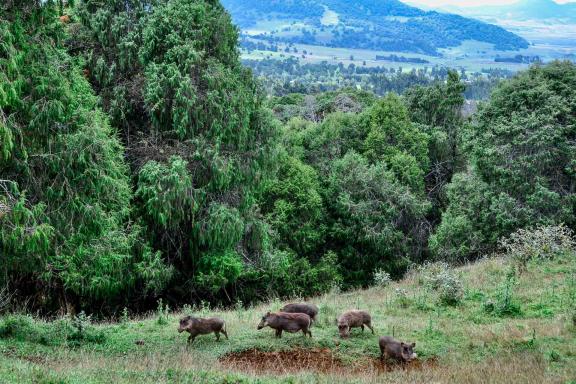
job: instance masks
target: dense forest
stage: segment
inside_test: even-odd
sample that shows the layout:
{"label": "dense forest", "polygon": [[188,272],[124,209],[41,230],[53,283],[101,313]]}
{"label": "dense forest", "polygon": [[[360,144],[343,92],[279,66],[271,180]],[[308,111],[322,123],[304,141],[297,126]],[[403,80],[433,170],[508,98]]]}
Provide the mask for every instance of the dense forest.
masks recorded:
{"label": "dense forest", "polygon": [[[257,60],[243,59],[243,64],[251,69],[264,88],[267,94],[275,96],[284,96],[291,93],[313,94],[337,90],[350,87],[362,90],[368,90],[374,94],[382,96],[389,92],[402,94],[407,90],[415,86],[428,86],[446,81],[450,72],[455,70],[446,67],[434,66],[417,69],[404,69],[400,63],[397,68],[360,66],[352,63],[346,66],[342,63],[332,64],[327,62],[313,63],[302,63],[296,57],[290,57],[282,60],[270,58]],[[461,68],[459,72],[460,78],[466,85],[464,92],[465,98],[469,100],[483,100],[488,99],[492,91],[502,79],[507,79],[513,76],[514,72],[502,69],[486,68],[480,72],[468,73]]]}
{"label": "dense forest", "polygon": [[237,29],[218,0],[77,0],[75,4],[40,0],[9,0],[0,6],[0,284],[29,306],[47,313],[82,310],[110,314],[126,307],[144,311],[162,297],[172,306],[204,301],[226,305],[254,302],[272,297],[311,296],[336,287],[347,289],[372,284],[375,271],[383,270],[399,278],[411,264],[433,259],[461,263],[497,250],[498,240],[518,229],[543,224],[563,224],[576,229],[576,65],[565,61],[536,66],[500,83],[475,115],[464,115],[466,82],[454,71],[401,90],[387,89],[381,95],[349,88],[314,94],[294,94],[293,88],[277,97],[268,97],[250,69],[240,64]]}

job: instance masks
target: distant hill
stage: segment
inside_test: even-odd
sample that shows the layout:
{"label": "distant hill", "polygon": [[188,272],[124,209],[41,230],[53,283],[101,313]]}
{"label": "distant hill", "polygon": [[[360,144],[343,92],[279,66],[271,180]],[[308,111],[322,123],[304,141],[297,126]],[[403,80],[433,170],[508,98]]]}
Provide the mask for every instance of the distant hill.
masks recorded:
{"label": "distant hill", "polygon": [[456,13],[476,17],[488,17],[500,19],[521,20],[559,20],[572,23],[576,21],[576,3],[559,4],[552,0],[520,0],[516,3],[498,6],[480,7],[452,7],[447,9]]}
{"label": "distant hill", "polygon": [[[476,20],[456,15],[423,10],[403,3],[397,0],[361,0],[357,1],[343,0],[222,0],[223,4],[230,12],[235,22],[244,30],[254,29],[261,33],[251,33],[251,37],[272,42],[298,43],[348,48],[359,48],[420,53],[431,55],[439,55],[438,49],[458,46],[465,40],[474,40],[494,44],[497,50],[514,50],[528,47],[527,40],[500,27]],[[275,21],[293,22],[298,24],[281,30],[267,29]],[[324,17],[328,11],[336,21],[327,24]]]}

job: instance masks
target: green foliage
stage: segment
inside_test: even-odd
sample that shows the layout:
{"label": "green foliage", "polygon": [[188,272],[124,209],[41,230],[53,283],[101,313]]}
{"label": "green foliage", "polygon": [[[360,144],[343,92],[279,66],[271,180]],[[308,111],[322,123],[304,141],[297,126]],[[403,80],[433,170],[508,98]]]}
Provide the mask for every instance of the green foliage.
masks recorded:
{"label": "green foliage", "polygon": [[496,243],[498,234],[494,229],[501,227],[512,228],[515,224],[505,210],[499,210],[499,206],[505,208],[505,204],[496,205],[492,204],[492,200],[498,200],[490,190],[488,185],[470,174],[456,174],[445,190],[450,203],[442,218],[442,222],[437,228],[434,234],[430,237],[429,244],[432,251],[438,258],[454,262],[464,260],[468,257],[480,255],[487,250],[486,240]]}
{"label": "green foliage", "polygon": [[408,115],[408,111],[405,105],[399,97],[391,93],[376,103],[369,112],[370,118],[370,130],[364,142],[365,155],[372,162],[382,162],[388,166],[402,183],[409,186],[416,192],[423,192],[423,185],[424,171],[428,164],[427,135],[412,124]]}
{"label": "green foliage", "polygon": [[408,90],[405,95],[407,105],[412,120],[422,125],[420,129],[429,134],[428,151],[430,161],[429,168],[425,170],[426,175],[425,179],[426,189],[434,207],[433,216],[438,220],[447,203],[444,186],[451,181],[455,172],[463,169],[465,165],[465,158],[462,153],[461,147],[462,135],[464,126],[462,109],[465,101],[463,94],[467,88],[455,71],[448,71],[446,83],[437,83],[427,87],[417,86]]}
{"label": "green foliage", "polygon": [[494,300],[489,300],[483,304],[484,310],[489,313],[502,317],[515,317],[522,314],[521,306],[514,297],[514,288],[517,284],[517,276],[514,268],[509,268],[506,274],[504,282],[501,284]]}
{"label": "green foliage", "polygon": [[555,62],[545,66],[535,66],[501,85],[493,94],[491,100],[482,109],[465,137],[466,147],[470,154],[472,166],[468,174],[456,176],[448,190],[449,205],[440,226],[430,242],[433,250],[439,257],[453,259],[473,257],[486,250],[494,249],[498,239],[511,233],[516,229],[539,224],[549,225],[564,223],[570,227],[576,223],[576,218],[574,214],[576,175],[574,170],[575,156],[573,124],[576,118],[576,108],[573,101],[576,96],[576,66],[568,62]]}
{"label": "green foliage", "polygon": [[136,173],[136,204],[144,225],[143,233],[153,246],[143,254],[152,266],[168,263],[166,268],[138,267],[140,272],[155,279],[159,283],[149,284],[149,292],[160,292],[163,284],[194,287],[183,295],[207,293],[213,299],[231,300],[226,290],[240,278],[248,261],[258,259],[270,246],[264,224],[254,204],[272,168],[276,127],[269,112],[262,107],[262,96],[250,72],[240,64],[237,46],[238,33],[219,2],[189,0],[131,1],[115,0],[104,3],[94,0],[84,0],[76,8],[81,24],[69,37],[72,41],[92,47],[82,54],[88,65],[96,69],[90,73],[90,79],[102,98],[104,107],[127,142],[139,143],[128,148],[127,156]]}
{"label": "green foliage", "polygon": [[337,256],[334,252],[328,252],[321,257],[319,261],[313,264],[305,258],[300,258],[288,251],[277,251],[267,254],[260,263],[257,270],[250,268],[245,271],[241,279],[242,284],[251,283],[254,290],[250,295],[264,299],[272,297],[307,297],[320,294],[328,291],[335,285],[339,285],[342,279]]}
{"label": "green foliage", "polygon": [[375,285],[380,287],[384,287],[390,284],[392,281],[391,277],[389,273],[382,269],[378,269],[374,272],[373,277],[374,283]]}
{"label": "green foliage", "polygon": [[429,207],[426,201],[412,193],[409,188],[401,184],[393,173],[382,163],[369,164],[367,160],[357,153],[350,152],[341,159],[334,162],[333,169],[328,181],[327,194],[333,213],[334,223],[331,229],[331,235],[335,242],[345,245],[340,255],[346,276],[351,283],[370,284],[370,272],[379,267],[389,266],[392,270],[400,268],[405,261],[397,255],[413,255],[420,246],[418,233],[411,232],[424,217]]}
{"label": "green foliage", "polygon": [[77,345],[82,342],[101,343],[105,342],[105,335],[103,331],[98,331],[92,326],[91,321],[92,323],[91,316],[87,315],[82,310],[80,313],[72,318],[71,324],[73,331],[69,336],[68,334],[68,339],[72,345]]}
{"label": "green foliage", "polygon": [[157,324],[160,325],[164,325],[168,324],[168,318],[170,310],[168,304],[164,304],[163,300],[160,298],[157,302],[157,307],[156,311],[157,315]]}
{"label": "green foliage", "polygon": [[320,192],[320,185],[317,173],[311,166],[304,164],[299,160],[287,155],[281,162],[279,169],[274,180],[270,181],[265,188],[262,208],[268,221],[278,233],[281,242],[285,242],[285,246],[304,256],[313,257],[315,252],[323,245],[326,230],[324,206]]}
{"label": "green foliage", "polygon": [[[346,288],[376,284],[383,286],[403,273],[409,265],[430,257],[459,262],[494,251],[498,243],[525,266],[528,260],[550,258],[574,248],[567,232],[559,228],[572,228],[576,222],[576,164],[574,142],[576,71],[572,63],[557,63],[535,67],[500,86],[480,112],[466,123],[463,113],[465,85],[457,73],[443,69],[407,74],[390,72],[390,78],[368,68],[321,65],[333,81],[341,75],[370,77],[376,91],[403,90],[414,84],[429,84],[408,90],[403,98],[392,92],[379,99],[373,93],[350,88],[310,95],[292,94],[268,100],[269,111],[259,84],[239,61],[238,32],[220,2],[209,0],[84,0],[67,6],[71,23],[59,22],[65,2],[9,2],[0,17],[0,287],[35,295],[34,304],[47,312],[68,306],[68,311],[95,308],[107,313],[129,305],[151,308],[158,297],[170,297],[170,305],[201,300],[219,304],[250,303],[270,297],[311,296],[341,285]],[[444,305],[463,304],[463,282],[446,267],[426,282]],[[71,342],[99,341],[83,331],[91,319],[81,314],[68,325]],[[274,66],[285,80],[305,69],[289,61]],[[513,300],[503,299],[494,312],[513,312]],[[5,326],[7,335],[28,327],[23,319],[21,325]],[[306,67],[312,80],[319,67]],[[348,41],[350,32],[342,31],[338,38]],[[283,86],[280,95],[298,86]],[[536,231],[517,230],[542,225]]]}
{"label": "green foliage", "polygon": [[2,15],[0,29],[6,41],[0,59],[1,77],[2,136],[9,139],[9,145],[3,146],[0,172],[5,180],[0,181],[0,201],[4,207],[0,220],[0,245],[3,273],[11,283],[24,278],[34,283],[43,284],[46,296],[57,299],[56,292],[82,304],[95,300],[105,300],[111,304],[131,292],[137,283],[145,285],[134,272],[135,262],[142,262],[136,244],[140,240],[139,228],[130,224],[131,198],[128,171],[123,159],[123,148],[98,105],[98,101],[82,74],[78,62],[68,55],[62,45],[64,31],[58,19],[52,2],[34,3],[26,6],[19,3]]}
{"label": "green foliage", "polygon": [[172,157],[169,164],[165,165],[154,161],[149,162],[140,170],[138,180],[138,188],[135,195],[142,200],[143,213],[148,220],[160,227],[168,229],[175,229],[194,214],[200,204],[197,204],[194,198],[192,188],[192,181],[187,171],[187,164],[181,157]]}
{"label": "green foliage", "polygon": [[224,250],[224,251],[209,253],[202,256],[198,264],[198,272],[196,278],[197,284],[213,292],[217,292],[228,285],[236,282],[241,275],[244,267],[241,257],[233,250]]}
{"label": "green foliage", "polygon": [[0,319],[0,339],[10,339],[22,342],[28,342],[43,345],[78,347],[87,344],[103,344],[106,340],[106,334],[100,329],[95,328],[91,323],[91,318],[82,312],[71,319],[61,319],[48,323],[44,323],[36,322],[30,315],[9,315]]}

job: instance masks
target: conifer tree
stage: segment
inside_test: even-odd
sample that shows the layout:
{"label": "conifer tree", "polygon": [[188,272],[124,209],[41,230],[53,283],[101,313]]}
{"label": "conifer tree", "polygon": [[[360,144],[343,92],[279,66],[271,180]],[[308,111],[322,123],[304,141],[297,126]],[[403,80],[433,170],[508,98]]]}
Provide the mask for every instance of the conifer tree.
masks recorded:
{"label": "conifer tree", "polygon": [[[78,64],[63,48],[65,33],[57,14],[58,7],[51,1],[41,2],[15,2],[4,7],[0,20],[0,151],[0,264],[2,268],[2,280],[24,290],[40,291],[34,298],[44,298],[35,304],[46,306],[68,304],[84,305],[95,302],[114,303],[141,287],[148,289],[161,289],[171,271],[159,261],[159,256],[141,243],[139,227],[130,222],[132,191],[129,183],[128,170],[123,159],[123,148],[109,124]],[[59,298],[59,303],[49,302]]]}
{"label": "conifer tree", "polygon": [[188,287],[187,295],[202,292],[216,293],[237,282],[245,268],[261,256],[263,246],[247,240],[264,237],[251,232],[263,227],[255,205],[255,200],[269,171],[276,127],[271,121],[271,115],[262,107],[262,95],[250,71],[241,65],[237,47],[238,33],[220,2],[212,0],[112,0],[104,3],[94,0],[84,0],[78,4],[78,14],[83,26],[72,39],[74,44],[94,47],[85,54],[91,81],[102,97],[104,107],[112,117],[113,124],[122,131],[133,173],[139,214],[145,224],[146,234],[154,246],[177,271],[173,285]]}

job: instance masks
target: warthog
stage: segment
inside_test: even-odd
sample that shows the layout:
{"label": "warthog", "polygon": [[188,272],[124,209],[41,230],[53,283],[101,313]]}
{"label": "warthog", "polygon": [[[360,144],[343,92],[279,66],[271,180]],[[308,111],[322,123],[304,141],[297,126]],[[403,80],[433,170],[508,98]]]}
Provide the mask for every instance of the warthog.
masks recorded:
{"label": "warthog", "polygon": [[351,328],[361,328],[363,332],[366,325],[372,332],[374,335],[374,330],[371,324],[371,317],[368,312],[360,310],[351,310],[342,314],[337,320],[337,324],[340,336],[340,337],[345,338],[349,337]]}
{"label": "warthog", "polygon": [[316,317],[319,311],[317,306],[313,304],[303,303],[292,303],[286,305],[280,309],[280,312],[289,313],[302,313],[306,314],[310,317],[312,321],[316,322]]}
{"label": "warthog", "polygon": [[190,316],[186,316],[180,320],[178,331],[180,333],[186,330],[190,335],[187,342],[190,344],[194,342],[196,336],[208,334],[213,332],[216,336],[216,340],[219,341],[221,332],[228,340],[225,323],[222,319],[216,317],[204,319],[205,318],[197,318]]}
{"label": "warthog", "polygon": [[257,328],[259,330],[267,326],[276,330],[275,337],[281,338],[283,330],[291,333],[295,333],[301,330],[304,334],[304,336],[308,335],[312,338],[312,335],[309,329],[311,322],[310,316],[304,313],[286,313],[282,312],[274,313],[267,312],[262,318]]}
{"label": "warthog", "polygon": [[379,338],[379,345],[381,353],[381,359],[386,359],[391,358],[401,362],[409,362],[416,358],[417,354],[414,351],[415,343],[408,344],[397,340],[388,336],[384,336]]}

